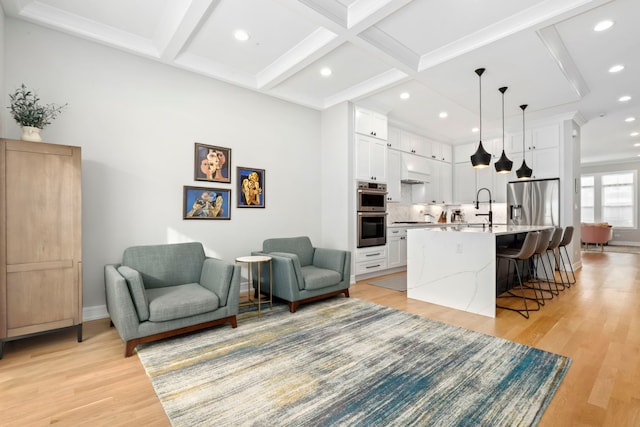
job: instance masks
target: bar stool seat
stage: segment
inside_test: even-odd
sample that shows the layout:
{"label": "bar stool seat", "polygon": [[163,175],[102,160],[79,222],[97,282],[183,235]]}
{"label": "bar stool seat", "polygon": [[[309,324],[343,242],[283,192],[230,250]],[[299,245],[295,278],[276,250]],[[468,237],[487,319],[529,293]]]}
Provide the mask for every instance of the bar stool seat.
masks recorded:
{"label": "bar stool seat", "polygon": [[528,319],[530,311],[536,311],[540,309],[540,304],[537,299],[533,299],[536,303],[536,308],[530,308],[526,301],[532,299],[526,296],[525,292],[526,290],[523,284],[523,277],[518,266],[518,261],[525,261],[531,259],[538,245],[539,232],[532,231],[528,232],[522,245],[519,249],[507,248],[501,248],[496,251],[497,265],[498,269],[501,260],[506,260],[509,264],[508,270],[510,273],[510,265],[514,266],[518,282],[518,286],[511,289],[520,289],[520,296],[508,291],[509,295],[500,295],[496,298],[518,298],[523,300],[524,309],[502,306],[496,304],[496,307],[517,312]]}

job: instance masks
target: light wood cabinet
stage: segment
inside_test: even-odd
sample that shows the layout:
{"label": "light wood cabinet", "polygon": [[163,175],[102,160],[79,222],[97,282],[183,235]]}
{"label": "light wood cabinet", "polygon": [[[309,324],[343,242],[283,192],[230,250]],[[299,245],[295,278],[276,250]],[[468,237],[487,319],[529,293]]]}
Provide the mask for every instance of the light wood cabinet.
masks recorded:
{"label": "light wood cabinet", "polygon": [[33,334],[69,327],[77,327],[78,342],[82,341],[81,181],[81,151],[80,147],[0,139],[0,222],[2,229],[0,236],[0,357],[4,342]]}

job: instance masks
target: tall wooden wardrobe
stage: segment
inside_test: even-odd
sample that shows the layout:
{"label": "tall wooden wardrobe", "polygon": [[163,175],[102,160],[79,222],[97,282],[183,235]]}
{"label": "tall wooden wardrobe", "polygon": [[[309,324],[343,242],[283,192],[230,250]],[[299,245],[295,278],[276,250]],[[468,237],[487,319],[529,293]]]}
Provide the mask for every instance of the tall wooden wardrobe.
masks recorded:
{"label": "tall wooden wardrobe", "polygon": [[0,359],[5,342],[35,334],[76,326],[78,343],[82,340],[82,258],[81,235],[81,147],[13,140],[0,138]]}

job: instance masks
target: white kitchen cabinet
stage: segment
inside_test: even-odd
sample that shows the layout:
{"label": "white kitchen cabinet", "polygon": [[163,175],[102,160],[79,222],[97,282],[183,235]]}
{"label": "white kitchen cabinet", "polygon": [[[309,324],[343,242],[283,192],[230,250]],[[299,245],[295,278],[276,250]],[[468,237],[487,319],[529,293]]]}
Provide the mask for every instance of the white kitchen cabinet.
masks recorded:
{"label": "white kitchen cabinet", "polygon": [[397,202],[401,201],[401,179],[402,157],[402,152],[388,148],[387,153],[387,202]]}
{"label": "white kitchen cabinet", "polygon": [[[525,157],[528,167],[532,169],[532,174],[531,179],[556,178],[560,176],[560,163],[558,149],[551,148],[549,149],[538,149],[526,152]],[[513,154],[508,156],[514,163],[511,173],[507,174],[507,182],[518,180],[516,172],[522,165],[522,154]]]}
{"label": "white kitchen cabinet", "polygon": [[453,164],[453,182],[454,186],[453,193],[454,202],[467,204],[475,202],[476,190],[476,169],[474,169],[470,162],[459,162]]}
{"label": "white kitchen cabinet", "polygon": [[394,149],[401,150],[401,133],[400,129],[392,127],[389,127],[388,130],[387,147],[390,148]]}
{"label": "white kitchen cabinet", "polygon": [[409,133],[411,132],[401,131],[400,134],[401,141],[400,145],[402,151],[413,154],[425,157],[430,157],[431,149],[430,143],[427,139],[415,134]]}
{"label": "white kitchen cabinet", "polygon": [[374,246],[376,247],[357,248],[355,252],[355,275],[359,275],[371,273],[387,269],[387,255],[386,246]]}
{"label": "white kitchen cabinet", "polygon": [[453,202],[452,191],[452,168],[451,164],[445,163],[440,161],[430,160],[431,174],[431,178],[429,182],[424,184],[424,186],[414,185],[412,189],[412,202],[417,203],[442,204]]}
{"label": "white kitchen cabinet", "polygon": [[387,268],[392,268],[401,267],[407,265],[407,228],[388,228],[387,258]]}
{"label": "white kitchen cabinet", "polygon": [[374,137],[379,139],[386,140],[388,135],[387,122],[387,117],[384,115],[371,110],[356,107],[355,128],[357,133]]}
{"label": "white kitchen cabinet", "polygon": [[456,163],[461,163],[465,162],[471,164],[470,160],[470,156],[474,154],[477,148],[477,143],[472,143],[470,144],[457,145],[453,147],[453,161]]}
{"label": "white kitchen cabinet", "polygon": [[435,160],[442,161],[450,163],[452,162],[452,148],[450,145],[436,141],[428,141],[431,149],[429,157]]}
{"label": "white kitchen cabinet", "polygon": [[439,166],[440,171],[439,175],[440,179],[439,191],[440,189],[439,198],[445,203],[449,203],[449,204],[453,202],[453,171],[451,163],[441,163]]}
{"label": "white kitchen cabinet", "polygon": [[361,180],[382,182],[386,182],[387,154],[387,147],[384,141],[366,136],[357,134],[356,137],[356,179]]}
{"label": "white kitchen cabinet", "polygon": [[444,144],[441,144],[441,160],[447,163],[452,163],[453,159],[452,152],[452,146],[447,144],[442,143]]}

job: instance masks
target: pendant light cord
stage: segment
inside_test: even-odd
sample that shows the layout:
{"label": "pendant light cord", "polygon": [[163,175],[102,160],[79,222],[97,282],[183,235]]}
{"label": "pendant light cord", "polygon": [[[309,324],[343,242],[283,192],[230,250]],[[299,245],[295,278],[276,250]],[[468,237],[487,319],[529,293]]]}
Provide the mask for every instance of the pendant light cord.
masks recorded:
{"label": "pendant light cord", "polygon": [[505,137],[505,123],[504,104],[504,91],[501,91],[502,95],[502,145],[503,151],[504,153]]}
{"label": "pendant light cord", "polygon": [[480,120],[479,131],[479,138],[480,144],[482,141],[482,91],[481,87],[482,85],[481,81],[482,77],[481,78],[482,74],[481,72],[479,75],[479,116]]}

